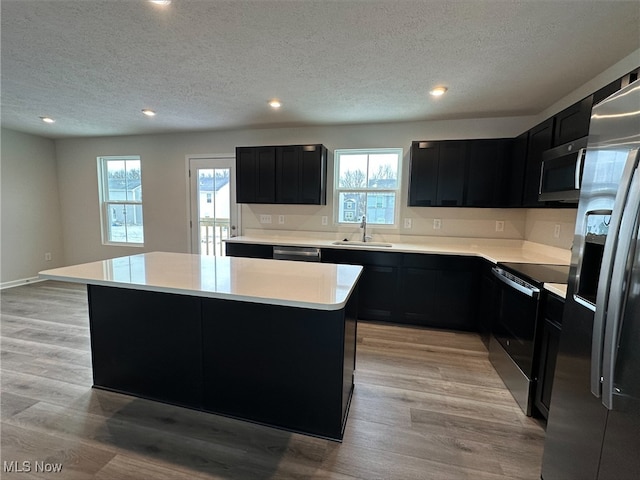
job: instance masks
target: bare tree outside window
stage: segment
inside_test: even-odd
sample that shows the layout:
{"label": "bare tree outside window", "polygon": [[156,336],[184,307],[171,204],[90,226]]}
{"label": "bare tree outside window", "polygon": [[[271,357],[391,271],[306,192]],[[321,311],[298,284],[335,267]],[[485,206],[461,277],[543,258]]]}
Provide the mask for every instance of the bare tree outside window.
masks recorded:
{"label": "bare tree outside window", "polygon": [[337,208],[338,223],[357,223],[361,221],[363,214],[367,216],[367,222],[371,224],[392,225],[396,223],[396,199],[399,194],[398,172],[400,171],[400,160],[402,156],[402,149],[375,149],[371,150],[336,150],[334,157],[336,165],[336,178],[335,197],[338,203]]}

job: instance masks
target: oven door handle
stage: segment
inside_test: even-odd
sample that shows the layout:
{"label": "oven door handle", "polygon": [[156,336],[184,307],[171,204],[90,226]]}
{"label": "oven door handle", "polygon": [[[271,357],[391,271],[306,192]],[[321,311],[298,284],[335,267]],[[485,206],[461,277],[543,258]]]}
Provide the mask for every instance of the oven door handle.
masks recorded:
{"label": "oven door handle", "polygon": [[539,289],[535,287],[529,287],[516,282],[510,279],[503,274],[504,270],[497,267],[493,267],[492,272],[494,276],[507,285],[520,292],[530,297],[534,298],[538,298],[540,293]]}

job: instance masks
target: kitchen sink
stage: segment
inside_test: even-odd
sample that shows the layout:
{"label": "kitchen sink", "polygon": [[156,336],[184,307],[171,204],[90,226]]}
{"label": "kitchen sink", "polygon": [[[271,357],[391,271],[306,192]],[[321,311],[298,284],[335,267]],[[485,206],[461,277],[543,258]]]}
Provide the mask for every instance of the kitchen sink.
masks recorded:
{"label": "kitchen sink", "polygon": [[332,243],[333,245],[354,246],[360,246],[381,247],[392,247],[392,243],[374,242],[366,241],[368,242],[349,240],[343,240],[341,241],[335,241]]}

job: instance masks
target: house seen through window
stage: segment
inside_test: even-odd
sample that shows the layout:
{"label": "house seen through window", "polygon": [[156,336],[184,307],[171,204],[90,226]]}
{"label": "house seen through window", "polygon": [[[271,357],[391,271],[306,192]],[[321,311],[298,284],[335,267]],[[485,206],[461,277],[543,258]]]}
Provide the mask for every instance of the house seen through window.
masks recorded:
{"label": "house seen through window", "polygon": [[335,193],[334,198],[337,203],[337,215],[338,223],[359,223],[365,214],[368,224],[390,225],[396,224],[396,208],[398,201],[400,189],[399,173],[403,149],[389,148],[387,149],[353,150],[335,150],[334,154],[335,168]]}
{"label": "house seen through window", "polygon": [[139,156],[128,156],[124,157],[98,157],[98,175],[99,179],[103,243],[108,244],[126,244],[143,245],[144,239],[141,169]]}

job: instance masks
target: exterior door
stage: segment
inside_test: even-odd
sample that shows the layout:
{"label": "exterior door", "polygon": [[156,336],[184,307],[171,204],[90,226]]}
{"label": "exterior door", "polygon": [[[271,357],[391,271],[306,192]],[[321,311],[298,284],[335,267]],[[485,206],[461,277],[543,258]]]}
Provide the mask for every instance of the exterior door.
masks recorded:
{"label": "exterior door", "polygon": [[190,211],[191,249],[192,253],[213,256],[225,256],[224,240],[239,234],[239,208],[235,201],[236,197],[235,188],[235,158],[230,157],[218,158],[189,158],[190,192]]}

